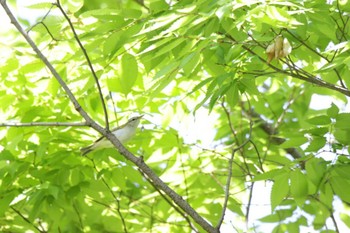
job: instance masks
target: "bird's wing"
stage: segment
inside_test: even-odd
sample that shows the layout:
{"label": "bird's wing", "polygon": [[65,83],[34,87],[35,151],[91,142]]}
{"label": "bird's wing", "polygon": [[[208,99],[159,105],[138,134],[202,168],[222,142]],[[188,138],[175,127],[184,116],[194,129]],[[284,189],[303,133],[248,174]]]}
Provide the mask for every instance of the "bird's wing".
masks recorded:
{"label": "bird's wing", "polygon": [[[102,136],[96,140],[95,143],[99,142],[100,141],[106,137]],[[112,132],[116,131],[119,127],[120,128],[120,127],[121,126],[112,128],[111,131]]]}
{"label": "bird's wing", "polygon": [[101,137],[97,139],[94,143],[96,143],[100,141],[106,137],[102,136]]}

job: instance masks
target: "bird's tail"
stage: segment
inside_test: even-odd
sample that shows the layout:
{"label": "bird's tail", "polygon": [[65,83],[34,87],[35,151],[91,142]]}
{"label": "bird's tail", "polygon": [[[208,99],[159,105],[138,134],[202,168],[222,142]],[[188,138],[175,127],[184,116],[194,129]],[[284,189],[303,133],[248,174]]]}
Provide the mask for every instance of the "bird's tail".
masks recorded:
{"label": "bird's tail", "polygon": [[82,156],[85,156],[94,149],[91,147],[94,145],[91,145],[86,147],[81,148],[81,151],[80,149]]}

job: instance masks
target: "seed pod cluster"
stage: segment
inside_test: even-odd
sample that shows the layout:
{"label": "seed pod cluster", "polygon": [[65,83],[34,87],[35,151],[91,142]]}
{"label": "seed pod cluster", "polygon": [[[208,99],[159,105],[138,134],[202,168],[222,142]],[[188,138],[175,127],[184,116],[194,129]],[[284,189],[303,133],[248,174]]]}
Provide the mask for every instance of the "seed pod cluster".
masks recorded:
{"label": "seed pod cluster", "polygon": [[274,42],[267,47],[266,52],[268,56],[267,62],[270,63],[274,57],[277,61],[280,57],[281,58],[285,57],[291,53],[292,49],[292,48],[287,38],[283,38],[282,35],[278,35],[274,40]]}

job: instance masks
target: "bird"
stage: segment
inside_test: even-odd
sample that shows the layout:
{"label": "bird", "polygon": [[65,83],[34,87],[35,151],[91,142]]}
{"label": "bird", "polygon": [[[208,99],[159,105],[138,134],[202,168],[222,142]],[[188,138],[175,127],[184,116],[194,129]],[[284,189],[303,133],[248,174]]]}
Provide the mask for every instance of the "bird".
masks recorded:
{"label": "bird", "polygon": [[[142,115],[138,116],[136,116],[131,118],[124,124],[118,127],[113,128],[111,131],[118,139],[122,144],[126,143],[127,142],[135,135],[138,124],[139,126],[140,119],[144,116]],[[105,148],[111,148],[115,146],[105,137],[103,136],[98,139],[92,144],[86,147],[81,148],[81,152],[82,156],[86,156],[88,153]]]}

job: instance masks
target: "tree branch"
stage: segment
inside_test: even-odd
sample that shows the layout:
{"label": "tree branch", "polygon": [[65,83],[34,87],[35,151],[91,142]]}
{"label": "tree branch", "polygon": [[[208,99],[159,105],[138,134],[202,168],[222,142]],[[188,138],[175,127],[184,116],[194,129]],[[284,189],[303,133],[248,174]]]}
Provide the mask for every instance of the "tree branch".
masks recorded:
{"label": "tree branch", "polygon": [[[341,93],[349,97],[350,97],[350,90],[346,89],[346,88],[331,84],[310,74],[306,75],[297,74],[292,72],[289,72],[285,70],[283,70],[269,63],[250,48],[242,43],[242,48],[243,48],[250,53],[255,56],[260,60],[265,63],[271,68],[279,73],[283,74],[314,84],[318,86],[327,88]],[[231,35],[227,34],[225,35],[234,42],[237,43],[237,42]],[[298,70],[297,68],[297,71],[304,71],[302,70]]]}
{"label": "tree branch", "polygon": [[87,124],[107,138],[118,150],[125,158],[133,163],[152,181],[154,185],[165,193],[184,211],[197,223],[206,231],[210,233],[218,233],[219,231],[215,228],[196,212],[183,198],[168,186],[156,175],[152,169],[145,164],[142,158],[137,157],[127,150],[120,142],[115,135],[111,133],[108,129],[104,129],[98,124],[94,121],[91,118],[82,108],[69,88],[51,64],[38,48],[33,41],[20,25],[8,7],[5,0],[0,0],[0,3],[4,9],[11,21],[11,22],[23,36],[39,57],[45,64],[49,69],[62,87],[65,91],[73,104],[75,108],[87,122]]}
{"label": "tree branch", "polygon": [[90,59],[86,51],[79,38],[71,21],[65,12],[60,3],[60,0],[57,0],[57,3],[55,4],[59,9],[67,21],[73,33],[74,37],[79,45],[84,55],[93,76],[95,80],[102,105],[103,107],[105,118],[106,129],[109,130],[109,126],[108,113],[106,107],[106,106],[102,92],[101,87],[99,83],[98,78],[92,64]]}
{"label": "tree branch", "polygon": [[[336,50],[332,59],[328,59],[328,58],[317,51],[310,46],[301,39],[295,35],[287,29],[286,31],[294,38],[297,40],[308,49],[317,55],[322,58],[329,63],[330,63],[333,61],[335,54],[336,56],[337,51]],[[340,76],[339,71],[335,68],[333,69],[337,76],[340,83],[343,88],[347,88],[346,87],[343,81]]]}
{"label": "tree branch", "polygon": [[246,217],[246,228],[248,231],[249,227],[249,218],[250,210],[253,194],[254,186],[255,182],[253,181],[251,185],[249,190],[249,194],[248,201],[246,209],[246,214],[245,219]]}

